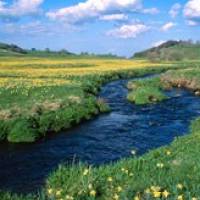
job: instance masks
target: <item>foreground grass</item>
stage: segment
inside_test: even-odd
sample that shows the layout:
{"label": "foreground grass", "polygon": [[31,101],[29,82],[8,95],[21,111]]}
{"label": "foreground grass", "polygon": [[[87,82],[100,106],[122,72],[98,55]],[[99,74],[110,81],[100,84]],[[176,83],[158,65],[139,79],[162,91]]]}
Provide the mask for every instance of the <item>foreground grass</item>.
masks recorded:
{"label": "foreground grass", "polygon": [[97,99],[96,95],[102,84],[115,79],[137,76],[162,70],[160,64],[149,63],[145,61],[138,61],[115,59],[77,59],[55,58],[10,57],[8,58],[1,58],[0,65],[0,140],[7,140],[10,142],[33,142],[40,138],[45,136],[49,132],[57,132],[63,129],[67,129],[81,121],[90,119],[93,115],[97,115],[98,113],[110,110],[103,99]]}

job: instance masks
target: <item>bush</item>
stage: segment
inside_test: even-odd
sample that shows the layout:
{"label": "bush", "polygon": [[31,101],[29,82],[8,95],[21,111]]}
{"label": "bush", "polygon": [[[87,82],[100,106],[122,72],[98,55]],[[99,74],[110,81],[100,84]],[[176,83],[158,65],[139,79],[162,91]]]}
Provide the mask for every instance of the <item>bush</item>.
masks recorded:
{"label": "bush", "polygon": [[37,131],[33,129],[32,125],[29,119],[19,119],[12,122],[11,125],[12,126],[7,138],[9,142],[17,143],[22,142],[34,142],[39,136],[38,132]]}
{"label": "bush", "polygon": [[1,120],[0,123],[0,141],[5,140],[7,136],[8,130],[7,125],[6,127],[6,122]]}

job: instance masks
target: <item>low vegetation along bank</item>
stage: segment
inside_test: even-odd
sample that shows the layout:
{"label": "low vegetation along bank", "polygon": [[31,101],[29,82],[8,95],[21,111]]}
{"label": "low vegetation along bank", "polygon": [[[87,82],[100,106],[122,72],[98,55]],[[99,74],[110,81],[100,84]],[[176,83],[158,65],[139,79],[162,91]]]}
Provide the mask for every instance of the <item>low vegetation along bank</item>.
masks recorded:
{"label": "low vegetation along bank", "polygon": [[154,77],[156,78],[151,78],[142,80],[130,81],[128,84],[129,93],[127,97],[128,100],[138,105],[148,104],[158,102],[163,100],[167,98],[167,97],[163,92],[166,86],[161,82],[160,77]]}
{"label": "low vegetation along bank", "polygon": [[193,68],[190,68],[173,70],[173,69],[168,71],[164,73],[160,76],[142,80],[130,81],[128,84],[129,93],[127,97],[128,100],[138,105],[154,103],[161,101],[166,99],[167,97],[164,92],[164,91],[172,88],[173,87],[183,88],[188,89],[194,93],[195,95],[200,96],[200,69],[197,67]]}
{"label": "low vegetation along bank", "polygon": [[113,59],[81,59],[47,58],[15,58],[2,58],[0,62],[0,140],[7,140],[10,142],[33,142],[51,132],[57,132],[63,129],[67,129],[83,120],[87,120],[101,112],[109,111],[109,109],[104,100],[96,98],[98,92],[103,83],[116,79],[144,75],[142,74],[157,72],[163,69],[160,64],[155,64],[142,61],[137,61]]}

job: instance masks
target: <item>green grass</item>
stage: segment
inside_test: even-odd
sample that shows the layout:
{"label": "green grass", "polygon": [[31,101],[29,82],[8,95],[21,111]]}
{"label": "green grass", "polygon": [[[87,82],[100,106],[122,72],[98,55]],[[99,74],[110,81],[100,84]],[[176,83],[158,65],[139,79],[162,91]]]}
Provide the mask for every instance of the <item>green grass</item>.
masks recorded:
{"label": "green grass", "polygon": [[167,98],[165,94],[164,94],[162,90],[164,86],[163,85],[161,82],[159,77],[155,77],[157,78],[151,78],[143,80],[131,81],[128,83],[128,87],[130,91],[127,97],[128,100],[138,105],[148,104],[158,102],[163,100]]}

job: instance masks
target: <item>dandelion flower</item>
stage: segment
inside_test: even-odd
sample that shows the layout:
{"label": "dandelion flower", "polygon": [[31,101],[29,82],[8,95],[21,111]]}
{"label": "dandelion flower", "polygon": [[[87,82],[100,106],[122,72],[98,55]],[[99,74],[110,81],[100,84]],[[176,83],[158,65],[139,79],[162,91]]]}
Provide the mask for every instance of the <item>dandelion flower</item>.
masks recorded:
{"label": "dandelion flower", "polygon": [[91,196],[95,197],[96,195],[96,191],[95,190],[91,190],[90,192],[90,196]]}
{"label": "dandelion flower", "polygon": [[145,191],[146,194],[150,194],[151,192],[149,188],[148,187]]}
{"label": "dandelion flower", "polygon": [[90,189],[94,188],[93,187],[92,184],[89,184],[88,187]]}
{"label": "dandelion flower", "polygon": [[154,192],[160,192],[161,188],[158,186],[151,186],[151,190]]}
{"label": "dandelion flower", "polygon": [[114,181],[113,180],[112,177],[108,177],[107,181],[110,182]]}
{"label": "dandelion flower", "polygon": [[177,200],[184,200],[183,195],[179,195],[177,198]]}
{"label": "dandelion flower", "polygon": [[167,151],[166,153],[168,156],[171,155],[171,151]]}
{"label": "dandelion flower", "polygon": [[183,185],[179,183],[178,185],[177,183],[177,188],[181,190],[183,189]]}
{"label": "dandelion flower", "polygon": [[125,170],[125,168],[121,168],[121,171],[124,172]]}
{"label": "dandelion flower", "polygon": [[164,164],[162,163],[157,163],[156,167],[157,166],[159,168],[163,168],[164,166]]}
{"label": "dandelion flower", "polygon": [[48,194],[52,194],[53,193],[53,189],[49,188],[51,189],[48,189]]}
{"label": "dandelion flower", "polygon": [[59,190],[56,192],[56,196],[60,196],[61,194],[61,190]]}
{"label": "dandelion flower", "polygon": [[88,175],[89,171],[88,169],[85,169],[83,173],[84,176]]}
{"label": "dandelion flower", "polygon": [[165,189],[162,193],[162,195],[165,199],[166,198],[171,194],[166,190]]}
{"label": "dandelion flower", "polygon": [[141,200],[139,196],[135,196],[133,200]]}
{"label": "dandelion flower", "polygon": [[135,174],[132,173],[130,173],[129,176],[131,177]]}
{"label": "dandelion flower", "polygon": [[119,198],[119,195],[117,194],[115,194],[113,198],[116,200],[120,199]]}
{"label": "dandelion flower", "polygon": [[122,191],[122,187],[118,186],[117,189],[118,192],[121,192]]}
{"label": "dandelion flower", "polygon": [[154,191],[153,193],[153,197],[158,198],[160,198],[162,193],[158,191]]}

